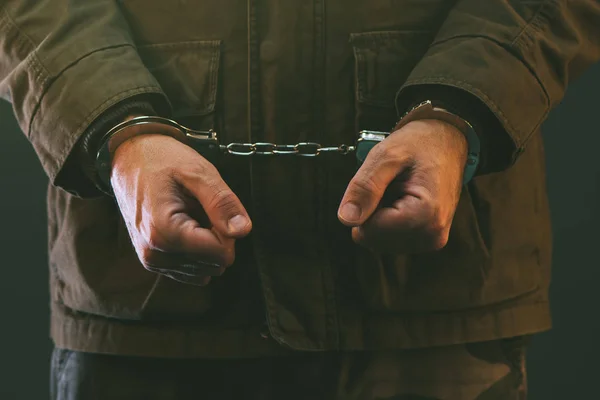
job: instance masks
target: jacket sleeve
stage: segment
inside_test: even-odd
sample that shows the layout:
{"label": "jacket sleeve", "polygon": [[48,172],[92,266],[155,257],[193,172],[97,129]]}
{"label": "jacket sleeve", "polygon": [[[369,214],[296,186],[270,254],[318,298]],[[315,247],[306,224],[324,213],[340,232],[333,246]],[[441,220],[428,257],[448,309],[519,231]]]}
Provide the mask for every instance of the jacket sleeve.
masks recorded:
{"label": "jacket sleeve", "polygon": [[561,101],[569,83],[600,58],[600,0],[485,0],[458,0],[441,26],[432,44],[398,93],[395,103],[400,114],[423,88],[443,87],[468,94],[484,105],[496,121],[485,125],[482,135],[489,152],[494,152],[495,165],[488,172],[500,171],[512,165],[524,150],[528,141],[546,118],[550,110]]}
{"label": "jacket sleeve", "polygon": [[19,125],[32,144],[51,182],[71,192],[77,192],[78,188],[72,187],[78,179],[60,179],[60,175],[73,176],[72,172],[63,175],[67,159],[74,150],[80,137],[95,120],[106,111],[130,98],[142,95],[151,100],[155,108],[169,110],[169,104],[157,81],[145,67],[137,53],[131,33],[116,1],[110,0],[0,0],[0,95],[11,103]]}

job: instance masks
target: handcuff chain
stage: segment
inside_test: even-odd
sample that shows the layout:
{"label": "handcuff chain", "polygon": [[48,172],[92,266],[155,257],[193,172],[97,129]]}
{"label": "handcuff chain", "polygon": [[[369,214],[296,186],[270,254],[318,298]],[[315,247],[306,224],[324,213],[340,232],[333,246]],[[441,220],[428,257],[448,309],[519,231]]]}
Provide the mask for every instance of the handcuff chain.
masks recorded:
{"label": "handcuff chain", "polygon": [[355,146],[350,146],[343,144],[336,147],[322,147],[319,143],[311,142],[303,142],[293,145],[280,145],[272,143],[258,142],[256,143],[231,143],[227,145],[220,145],[219,147],[223,152],[232,155],[243,156],[262,155],[293,155],[307,157],[315,157],[325,153],[338,153],[344,155],[355,151]]}

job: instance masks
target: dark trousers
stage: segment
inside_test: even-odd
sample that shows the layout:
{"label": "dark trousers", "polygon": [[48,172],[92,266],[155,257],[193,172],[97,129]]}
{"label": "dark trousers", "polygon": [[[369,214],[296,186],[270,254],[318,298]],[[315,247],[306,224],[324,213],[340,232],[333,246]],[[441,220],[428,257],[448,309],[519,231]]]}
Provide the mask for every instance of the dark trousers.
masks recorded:
{"label": "dark trousers", "polygon": [[248,400],[330,400],[373,400],[378,399],[411,400],[499,400],[526,399],[525,352],[525,338],[514,338],[481,343],[404,351],[387,352],[325,353],[301,353],[296,356],[253,359],[201,360],[154,359],[94,354],[55,349],[52,356],[51,395],[52,400],[220,400],[225,399]]}

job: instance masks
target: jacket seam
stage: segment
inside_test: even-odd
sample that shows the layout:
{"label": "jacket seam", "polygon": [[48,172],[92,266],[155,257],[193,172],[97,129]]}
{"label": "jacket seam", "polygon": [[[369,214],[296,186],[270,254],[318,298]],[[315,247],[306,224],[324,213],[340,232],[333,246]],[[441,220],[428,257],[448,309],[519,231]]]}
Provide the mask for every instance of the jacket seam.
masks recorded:
{"label": "jacket seam", "polygon": [[[26,43],[29,47],[27,52],[19,63],[25,65],[25,71],[31,71],[35,82],[39,82],[39,87],[34,88],[34,93],[32,96],[35,100],[36,105],[33,112],[27,122],[28,126],[23,127],[24,134],[29,138],[34,115],[37,108],[37,104],[41,102],[46,86],[48,83],[50,74],[38,57],[36,49],[38,48],[32,38],[21,30],[4,5],[0,10],[0,30],[6,32],[14,32],[19,43]],[[3,21],[7,23],[2,24]]]}
{"label": "jacket seam", "polygon": [[56,170],[52,178],[54,181],[60,170],[60,166],[65,162],[75,143],[87,126],[89,126],[95,118],[97,118],[100,113],[97,111],[104,109],[107,104],[115,104],[121,100],[135,95],[152,93],[161,94],[155,86],[143,86],[126,90],[118,93],[112,96],[93,109],[71,133],[68,137],[63,150],[58,156],[55,162],[55,166]]}
{"label": "jacket seam", "polygon": [[3,17],[0,17],[0,22],[5,19],[6,25],[0,24],[0,28],[6,32],[11,32],[11,30],[15,33],[18,39],[21,43],[27,43],[29,47],[27,54],[24,54],[21,62],[28,66],[32,65],[32,68],[38,68],[38,76],[45,72],[46,78],[42,84],[46,82],[47,78],[50,74],[38,57],[36,52],[37,47],[35,43],[31,38],[31,37],[21,30],[4,6],[1,10]]}
{"label": "jacket seam", "polygon": [[511,137],[517,146],[520,147],[524,146],[532,135],[541,124],[548,113],[548,108],[546,105],[546,111],[535,124],[534,129],[522,140],[517,136],[513,135],[511,131],[516,132],[520,131],[512,124],[504,113],[493,100],[482,91],[469,83],[458,79],[452,79],[439,75],[437,76],[431,76],[421,79],[407,82],[405,86],[410,86],[422,84],[448,84],[456,87],[459,89],[466,89],[481,98],[490,109],[501,119],[502,123],[508,127]]}
{"label": "jacket seam", "polygon": [[515,37],[511,43],[509,47],[519,47],[524,50],[530,48],[527,44],[525,47],[521,46],[522,39],[525,35],[529,35],[531,30],[539,30],[541,24],[545,22],[544,19],[543,12],[549,7],[558,5],[559,0],[545,0],[539,7],[529,23],[527,23]]}
{"label": "jacket seam", "polygon": [[207,49],[213,51],[217,51],[221,47],[222,40],[213,39],[215,40],[193,40],[177,42],[157,43],[152,43],[136,45],[136,49],[144,51],[146,50],[150,51],[155,50],[174,51],[178,51],[182,48],[203,49]]}
{"label": "jacket seam", "polygon": [[222,48],[222,40],[199,40],[195,41],[176,42],[149,44],[135,46],[143,61],[146,53],[158,52],[169,53],[175,53],[179,52],[183,49],[200,49],[208,54],[206,58],[209,64],[207,75],[209,81],[208,86],[207,96],[209,100],[198,105],[203,108],[193,109],[193,115],[206,115],[215,111],[217,100],[217,95],[219,88],[219,79]]}
{"label": "jacket seam", "polygon": [[[513,137],[514,142],[520,147],[524,146],[529,140],[533,134],[543,122],[550,110],[550,99],[549,94],[542,82],[532,68],[523,60],[505,47],[502,43],[491,37],[486,35],[456,35],[438,42],[434,42],[431,47],[459,38],[481,38],[496,44],[504,50],[518,61],[525,66],[535,80],[542,91],[546,100],[545,110],[535,125],[531,132],[526,135],[522,141],[517,138]],[[518,131],[507,118],[494,101],[479,89],[464,81],[455,79],[451,79],[440,75],[407,82],[407,85],[427,83],[450,83],[461,84],[464,88],[468,88],[474,93],[482,97],[494,112],[501,117],[504,124],[514,131]]]}
{"label": "jacket seam", "polygon": [[[30,53],[35,51],[37,47],[35,43],[31,38],[31,37],[21,30],[12,17],[8,11],[6,5],[1,7],[0,11],[3,17],[0,17],[0,22],[4,20],[7,22],[5,30],[9,32],[11,27],[14,32],[16,32],[18,37],[27,42],[30,48]],[[0,24],[0,29],[4,25]]]}
{"label": "jacket seam", "polygon": [[[466,34],[461,34],[450,37],[440,41],[434,42],[430,47],[445,43],[456,39],[463,38],[473,39],[478,38],[484,39],[496,44],[498,46],[503,49],[509,54],[526,67],[526,68],[535,79],[542,90],[546,99],[548,103],[546,106],[548,109],[549,99],[550,99],[549,94],[541,80],[535,72],[535,69],[530,66],[526,61],[522,59],[512,51],[509,51],[515,47],[513,46],[514,40],[508,48],[503,43],[496,39],[488,35]],[[545,114],[547,114],[547,110]]]}
{"label": "jacket seam", "polygon": [[[418,313],[422,318],[403,317],[396,314],[387,315],[386,321],[397,327],[396,321],[403,319],[402,324],[415,327],[422,333],[424,328],[439,327],[439,321],[449,321],[455,326],[463,328],[456,330],[448,330],[450,337],[443,337],[433,330],[425,329],[426,335],[420,335],[410,342],[403,342],[398,347],[399,341],[389,341],[391,336],[387,335],[385,347],[380,347],[378,342],[369,344],[369,340],[364,337],[344,342],[339,349],[328,348],[324,349],[307,348],[301,350],[312,351],[316,350],[335,351],[362,351],[385,350],[452,345],[472,341],[495,340],[543,331],[551,328],[551,319],[548,310],[548,300],[535,300],[529,302],[519,301],[516,305],[509,307],[508,313],[499,313],[493,308],[482,307],[470,312],[450,312],[439,315],[424,313]],[[213,346],[206,353],[197,348],[192,350],[188,343],[169,349],[158,346],[154,348],[146,346],[143,351],[126,348],[120,343],[109,340],[97,326],[106,327],[120,338],[130,339],[135,337],[137,329],[150,327],[155,333],[151,339],[156,342],[163,342],[166,337],[180,337],[179,332],[184,331],[193,338],[199,338],[207,332],[202,329],[195,331],[180,327],[174,332],[173,328],[163,330],[164,326],[156,327],[153,323],[129,324],[120,324],[113,320],[78,312],[52,302],[51,327],[51,335],[57,346],[77,351],[90,351],[102,353],[114,353],[118,351],[131,355],[144,356],[186,358],[191,357],[215,357]],[[504,321],[513,321],[514,315],[523,316],[530,313],[531,309],[541,310],[536,315],[536,321],[524,327],[510,323],[498,324]],[[297,350],[279,342],[268,355],[288,355]],[[477,333],[480,327],[479,321],[482,317],[492,320],[497,325],[489,324],[483,333]],[[249,339],[259,332],[233,329]],[[83,341],[81,332],[94,332]],[[220,340],[220,335],[214,335],[215,344]]]}
{"label": "jacket seam", "polygon": [[[548,22],[548,16],[558,5],[560,0],[545,0],[538,8],[535,14],[528,24],[525,25],[521,31],[513,40],[510,45],[510,49],[519,49],[522,54],[529,52],[535,41],[531,40],[525,41],[524,38],[527,37],[531,39],[531,35],[532,31],[540,31],[542,26],[543,25]],[[526,60],[521,60],[522,63],[528,68],[539,83],[545,94],[548,103],[547,108],[546,115],[550,112],[551,97],[542,80],[538,75],[534,67],[528,64]],[[536,128],[540,125],[539,123]]]}
{"label": "jacket seam", "polygon": [[[33,122],[40,108],[43,101],[44,97],[48,92],[52,86],[55,81],[71,68],[81,61],[94,54],[100,52],[128,46],[134,48],[131,44],[125,43],[124,44],[114,45],[104,47],[96,49],[84,54],[66,66],[54,76],[48,77],[44,81],[43,89],[40,95],[39,99],[37,99],[29,121],[29,128],[27,134],[31,137],[31,131],[33,128]],[[38,60],[38,64],[45,69],[45,68]]]}

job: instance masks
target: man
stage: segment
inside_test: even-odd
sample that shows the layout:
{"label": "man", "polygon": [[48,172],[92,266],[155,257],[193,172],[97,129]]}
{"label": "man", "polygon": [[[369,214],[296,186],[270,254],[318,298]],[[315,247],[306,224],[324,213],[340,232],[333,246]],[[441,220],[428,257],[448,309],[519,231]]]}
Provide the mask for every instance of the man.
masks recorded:
{"label": "man", "polygon": [[[550,328],[548,294],[551,242],[540,125],[562,97],[569,82],[600,57],[600,3],[591,0],[487,1],[335,0],[289,1],[5,0],[0,3],[1,93],[11,102],[20,125],[32,143],[51,181],[48,198],[53,353],[51,386],[53,399],[523,399],[526,395],[524,350],[529,335]],[[217,152],[186,135],[171,120],[218,139]],[[368,136],[353,153],[353,148],[362,130],[384,132]]]}

